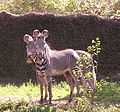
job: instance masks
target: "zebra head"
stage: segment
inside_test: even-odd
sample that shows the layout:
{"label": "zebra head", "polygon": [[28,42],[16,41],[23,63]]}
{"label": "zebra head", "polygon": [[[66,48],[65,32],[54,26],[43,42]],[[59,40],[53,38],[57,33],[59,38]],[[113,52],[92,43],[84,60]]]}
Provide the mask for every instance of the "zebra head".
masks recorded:
{"label": "zebra head", "polygon": [[25,34],[24,37],[24,41],[26,44],[26,49],[27,57],[27,61],[28,63],[32,63],[36,55],[36,49],[34,41],[32,37],[33,36],[31,36],[27,34]]}
{"label": "zebra head", "polygon": [[[40,56],[44,56],[46,52],[46,45],[47,47],[46,39],[48,36],[48,30],[44,30],[40,33],[41,32],[35,34],[39,34],[37,35],[39,36],[36,35],[37,39],[35,40],[34,41],[34,45],[36,49],[37,50],[35,50],[37,55]],[[39,31],[35,30],[34,33],[37,31],[37,32]]]}
{"label": "zebra head", "polygon": [[[47,42],[46,44],[46,39],[48,36],[48,31],[47,30],[43,30],[40,34],[39,30],[35,30],[34,29],[33,34],[35,37],[31,37],[30,35],[26,34],[24,36],[24,41],[26,44],[27,58],[30,58],[30,60],[33,59],[31,60],[35,62],[36,57],[39,57],[37,58],[41,59],[46,56],[46,48]],[[37,37],[36,38],[36,39],[33,38]]]}

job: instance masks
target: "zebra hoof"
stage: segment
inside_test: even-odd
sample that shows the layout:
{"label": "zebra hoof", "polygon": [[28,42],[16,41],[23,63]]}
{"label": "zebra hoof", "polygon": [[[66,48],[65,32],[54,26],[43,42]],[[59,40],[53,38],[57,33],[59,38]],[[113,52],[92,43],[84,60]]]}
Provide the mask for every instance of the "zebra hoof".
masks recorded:
{"label": "zebra hoof", "polygon": [[52,104],[51,100],[49,100],[49,104]]}
{"label": "zebra hoof", "polygon": [[52,104],[52,96],[48,98],[50,99],[48,100],[49,104]]}
{"label": "zebra hoof", "polygon": [[68,100],[69,104],[72,100],[72,98],[71,98]]}
{"label": "zebra hoof", "polygon": [[44,101],[45,103],[47,100],[47,98],[45,98]]}
{"label": "zebra hoof", "polygon": [[95,94],[97,91],[97,89],[92,90],[94,91]]}
{"label": "zebra hoof", "polygon": [[47,101],[47,96],[45,96],[44,101]]}
{"label": "zebra hoof", "polygon": [[39,103],[42,104],[43,103],[43,99],[40,99]]}

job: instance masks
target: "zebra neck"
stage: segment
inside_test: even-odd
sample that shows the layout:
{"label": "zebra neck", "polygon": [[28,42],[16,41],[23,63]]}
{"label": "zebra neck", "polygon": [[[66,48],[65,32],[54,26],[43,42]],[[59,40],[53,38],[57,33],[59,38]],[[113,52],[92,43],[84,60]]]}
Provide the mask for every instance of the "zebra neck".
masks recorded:
{"label": "zebra neck", "polygon": [[45,72],[47,70],[48,66],[48,60],[43,58],[44,59],[36,61],[35,66],[36,66],[36,70],[40,72]]}
{"label": "zebra neck", "polygon": [[48,45],[46,42],[46,55],[49,56],[52,50]]}

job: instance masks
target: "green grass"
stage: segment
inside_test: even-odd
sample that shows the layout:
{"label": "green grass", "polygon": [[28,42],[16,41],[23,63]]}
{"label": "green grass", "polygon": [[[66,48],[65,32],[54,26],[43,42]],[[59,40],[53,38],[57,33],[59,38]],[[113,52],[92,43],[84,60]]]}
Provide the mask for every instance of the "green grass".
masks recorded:
{"label": "green grass", "polygon": [[[0,85],[0,97],[11,97],[13,96],[20,99],[30,100],[36,98],[40,97],[40,90],[39,86],[34,84],[30,82],[26,83],[24,83],[20,86],[19,87],[15,85],[11,85],[9,84],[5,86]],[[65,83],[63,82],[57,85],[54,85],[52,88],[53,92],[54,90],[53,95],[53,99],[63,98],[64,97],[68,95],[69,95],[69,86]]]}
{"label": "green grass", "polygon": [[[94,97],[94,101],[92,105],[89,98],[84,97],[86,96],[77,97],[77,103],[72,107],[69,105],[64,105],[64,108],[55,108],[47,106],[44,106],[32,105],[28,102],[30,102],[34,99],[39,99],[40,95],[40,90],[38,85],[35,85],[30,82],[24,84],[18,87],[18,86],[7,84],[9,85],[4,86],[0,85],[0,112],[22,112],[65,112],[63,111],[70,112],[120,112],[120,84],[116,83],[112,83],[104,81],[101,81],[97,83],[97,92],[95,96]],[[53,89],[53,99],[60,99],[65,97],[69,95],[69,86],[64,82],[61,83],[53,86],[52,91]]]}
{"label": "green grass", "polygon": [[0,97],[4,97],[2,96],[7,97],[13,96],[18,98],[27,99],[39,96],[39,90],[38,86],[34,85],[33,84],[29,82],[30,83],[26,83],[25,85],[25,83],[19,87],[15,86],[16,85],[11,85],[9,84],[5,86],[0,86]]}
{"label": "green grass", "polygon": [[111,83],[104,81],[102,81],[98,83],[98,89],[96,97],[97,95],[97,99],[95,100],[106,102],[120,102],[120,84],[116,83]]}

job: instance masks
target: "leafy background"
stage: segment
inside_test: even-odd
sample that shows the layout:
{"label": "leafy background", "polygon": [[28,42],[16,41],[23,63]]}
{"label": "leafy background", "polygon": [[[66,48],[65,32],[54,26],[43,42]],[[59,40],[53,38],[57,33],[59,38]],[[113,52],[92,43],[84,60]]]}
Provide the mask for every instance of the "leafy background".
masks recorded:
{"label": "leafy background", "polygon": [[0,10],[5,10],[15,14],[22,14],[33,11],[40,12],[50,12],[58,14],[73,14],[78,13],[91,14],[98,15],[106,17],[116,16],[120,16],[120,1],[118,0],[2,0],[0,3]]}

